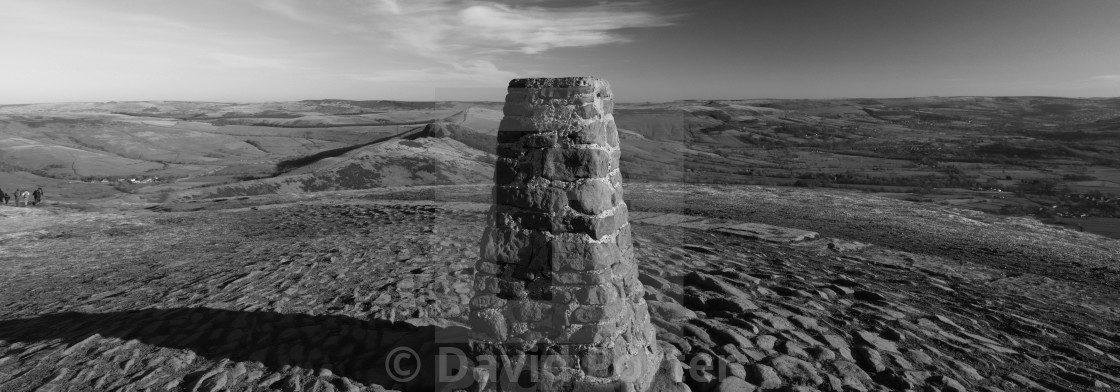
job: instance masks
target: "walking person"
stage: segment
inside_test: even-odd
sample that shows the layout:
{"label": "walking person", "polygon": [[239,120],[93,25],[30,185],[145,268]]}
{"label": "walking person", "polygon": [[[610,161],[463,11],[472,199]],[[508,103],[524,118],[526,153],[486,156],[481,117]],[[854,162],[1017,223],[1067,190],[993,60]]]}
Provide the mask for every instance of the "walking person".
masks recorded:
{"label": "walking person", "polygon": [[43,191],[41,187],[38,187],[32,194],[32,195],[34,199],[33,205],[38,205],[41,201],[43,195]]}

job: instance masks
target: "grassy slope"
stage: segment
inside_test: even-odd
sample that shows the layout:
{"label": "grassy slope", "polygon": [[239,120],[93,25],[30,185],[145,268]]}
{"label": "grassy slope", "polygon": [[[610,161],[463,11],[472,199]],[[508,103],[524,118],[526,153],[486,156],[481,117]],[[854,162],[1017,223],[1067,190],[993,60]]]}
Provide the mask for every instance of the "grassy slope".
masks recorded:
{"label": "grassy slope", "polygon": [[[966,190],[980,183],[991,189],[1013,190],[1024,182],[1052,181],[1078,192],[1102,191],[1120,193],[1120,101],[1113,99],[1076,99],[1033,97],[929,97],[898,99],[698,101],[616,106],[615,118],[624,137],[623,172],[627,178],[660,181],[853,187],[995,212],[1009,209],[1023,213],[1037,213],[1040,206],[1061,201],[1052,195],[1017,197],[992,191]],[[252,104],[189,102],[144,102],[17,105],[0,108],[1,158],[7,172],[29,174],[32,182],[57,184],[47,178],[70,179],[91,176],[159,176],[175,180],[133,191],[160,192],[240,181],[273,175],[272,166],[282,161],[298,162],[292,168],[334,157],[415,128],[430,121],[445,121],[444,130],[451,138],[478,150],[489,151],[501,114],[501,104],[322,100]],[[927,194],[916,197],[905,193],[924,189]],[[1055,211],[1055,219],[1074,212]],[[344,126],[374,122],[382,125]]]}

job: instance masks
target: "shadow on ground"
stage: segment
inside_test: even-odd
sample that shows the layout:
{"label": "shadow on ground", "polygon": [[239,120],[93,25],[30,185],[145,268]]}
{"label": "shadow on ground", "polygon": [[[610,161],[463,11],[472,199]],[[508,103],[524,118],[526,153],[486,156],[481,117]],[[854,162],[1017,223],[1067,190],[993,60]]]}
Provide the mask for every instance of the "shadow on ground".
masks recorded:
{"label": "shadow on ground", "polygon": [[[69,347],[84,345],[76,350],[96,349],[96,336],[132,340],[159,347],[190,350],[200,356],[213,360],[258,361],[277,373],[290,366],[317,370],[328,369],[335,374],[363,383],[410,390],[433,390],[436,375],[432,373],[440,348],[468,353],[466,329],[461,327],[417,326],[380,320],[367,321],[343,316],[319,316],[265,312],[234,311],[208,308],[176,308],[172,309],[149,309],[95,314],[71,312],[51,314],[31,318],[0,321],[0,339],[9,343],[19,342],[32,343],[58,339]],[[418,363],[421,370],[419,376],[404,384],[398,383],[388,372],[414,373]],[[204,374],[205,368],[186,376],[186,386]],[[402,353],[405,347],[418,354],[421,362]]]}

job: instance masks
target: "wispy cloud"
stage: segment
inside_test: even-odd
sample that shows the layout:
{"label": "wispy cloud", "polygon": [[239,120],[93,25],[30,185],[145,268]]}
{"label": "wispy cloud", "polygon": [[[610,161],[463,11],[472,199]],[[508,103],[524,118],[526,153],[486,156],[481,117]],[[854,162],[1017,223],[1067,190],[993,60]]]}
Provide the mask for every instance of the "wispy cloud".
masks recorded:
{"label": "wispy cloud", "polygon": [[299,2],[287,0],[267,0],[255,2],[259,7],[265,10],[302,23],[317,24],[329,23],[329,20],[315,17],[314,13],[304,11]]}
{"label": "wispy cloud", "polygon": [[499,69],[495,64],[501,64],[504,56],[519,54],[536,54],[556,48],[586,47],[631,41],[623,29],[658,27],[671,25],[676,16],[662,10],[651,2],[598,3],[560,7],[546,7],[544,2],[518,2],[517,6],[495,1],[459,0],[353,0],[345,2],[329,2],[336,7],[323,7],[321,3],[284,0],[260,0],[260,8],[295,21],[329,31],[340,31],[358,37],[372,47],[394,51],[399,55],[429,59],[431,65],[418,69],[384,69],[371,74],[364,74],[358,79],[370,81],[413,80],[454,80],[483,82],[477,76],[500,76],[508,79],[514,72]]}
{"label": "wispy cloud", "polygon": [[665,26],[671,24],[670,17],[658,14],[634,4],[605,4],[573,9],[553,9],[541,7],[516,8],[496,3],[476,5],[461,10],[458,15],[462,34],[456,36],[470,38],[496,49],[511,49],[531,54],[559,47],[583,47],[629,41],[618,30],[630,28]]}
{"label": "wispy cloud", "polygon": [[96,7],[72,9],[56,2],[13,2],[4,4],[4,12],[0,14],[0,43],[4,38],[26,41],[42,38],[31,35],[44,33],[49,37],[66,36],[76,39],[146,40],[156,36],[164,36],[178,32],[189,32],[195,29],[193,25],[171,17],[138,11],[116,11],[103,9]]}
{"label": "wispy cloud", "polygon": [[262,9],[301,23],[313,24],[325,29],[344,29],[377,41],[404,43],[419,54],[433,55],[468,50],[475,52],[516,51],[532,54],[559,47],[582,47],[630,41],[618,31],[625,29],[670,26],[677,15],[662,12],[651,2],[601,3],[583,6],[553,7],[536,6],[513,6],[494,1],[412,0],[405,2],[394,0],[356,0],[345,2],[332,2],[333,7],[323,7],[321,3],[285,0],[261,0],[256,4]]}
{"label": "wispy cloud", "polygon": [[396,15],[401,13],[401,9],[399,5],[396,0],[379,0],[380,3],[384,8],[387,12],[391,13]]}
{"label": "wispy cloud", "polygon": [[382,83],[443,82],[450,82],[466,80],[476,81],[485,85],[503,84],[512,78],[516,77],[516,73],[499,69],[495,64],[484,60],[476,60],[463,63],[459,62],[450,62],[419,69],[395,69],[365,74],[347,74],[343,76],[360,81]]}
{"label": "wispy cloud", "polygon": [[119,16],[125,23],[143,26],[147,26],[151,28],[168,29],[193,30],[195,27],[191,25],[168,17],[139,13],[133,14],[123,14]]}
{"label": "wispy cloud", "polygon": [[295,64],[292,60],[280,58],[265,57],[239,54],[214,52],[205,54],[204,57],[208,58],[215,61],[222,66],[231,68],[254,69],[294,70],[301,68]]}
{"label": "wispy cloud", "polygon": [[1120,82],[1120,74],[1108,74],[1106,75],[1100,75],[1094,76],[1089,79],[1092,81],[1119,82]]}
{"label": "wispy cloud", "polygon": [[68,92],[84,88],[92,96],[109,96],[123,90],[116,85],[140,86],[134,91],[151,91],[162,96],[170,91],[186,91],[203,96],[225,91],[227,96],[283,94],[306,94],[393,95],[430,88],[454,89],[504,85],[511,78],[537,75],[548,64],[540,54],[559,48],[575,48],[628,42],[637,38],[633,29],[666,26],[677,21],[664,7],[668,0],[636,0],[617,2],[591,0],[199,0],[192,2],[136,2],[129,0],[103,0],[96,3],[64,0],[0,1],[0,47],[5,48],[4,68],[13,71],[0,74],[0,100],[29,101],[46,94],[38,80],[56,81],[52,94],[69,97]]}

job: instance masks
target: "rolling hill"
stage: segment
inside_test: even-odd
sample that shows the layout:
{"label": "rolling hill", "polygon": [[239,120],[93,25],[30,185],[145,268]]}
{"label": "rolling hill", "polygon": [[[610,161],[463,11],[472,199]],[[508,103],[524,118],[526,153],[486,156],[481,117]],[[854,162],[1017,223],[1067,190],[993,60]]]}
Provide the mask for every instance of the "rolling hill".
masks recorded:
{"label": "rolling hill", "polygon": [[493,174],[494,155],[470,147],[444,133],[432,133],[432,125],[420,130],[344,152],[338,156],[326,157],[293,169],[283,175],[228,184],[175,192],[171,199],[245,196],[281,193],[294,193],[423,185],[446,185],[480,183],[491,181]]}
{"label": "rolling hill", "polygon": [[[623,140],[622,175],[631,181],[777,185],[846,188],[920,202],[946,203],[990,212],[1033,215],[1055,222],[1070,222],[1082,229],[1105,226],[1084,219],[1113,219],[1117,209],[1111,203],[1120,190],[1120,100],[1041,97],[920,97],[880,99],[683,101],[616,105],[614,116]],[[174,102],[165,101],[10,105],[0,107],[0,188],[45,186],[54,200],[83,200],[120,197],[135,201],[159,202],[173,197],[308,191],[376,186],[484,181],[490,173],[474,164],[493,151],[502,103],[455,102],[348,101],[327,99],[258,103]]]}

